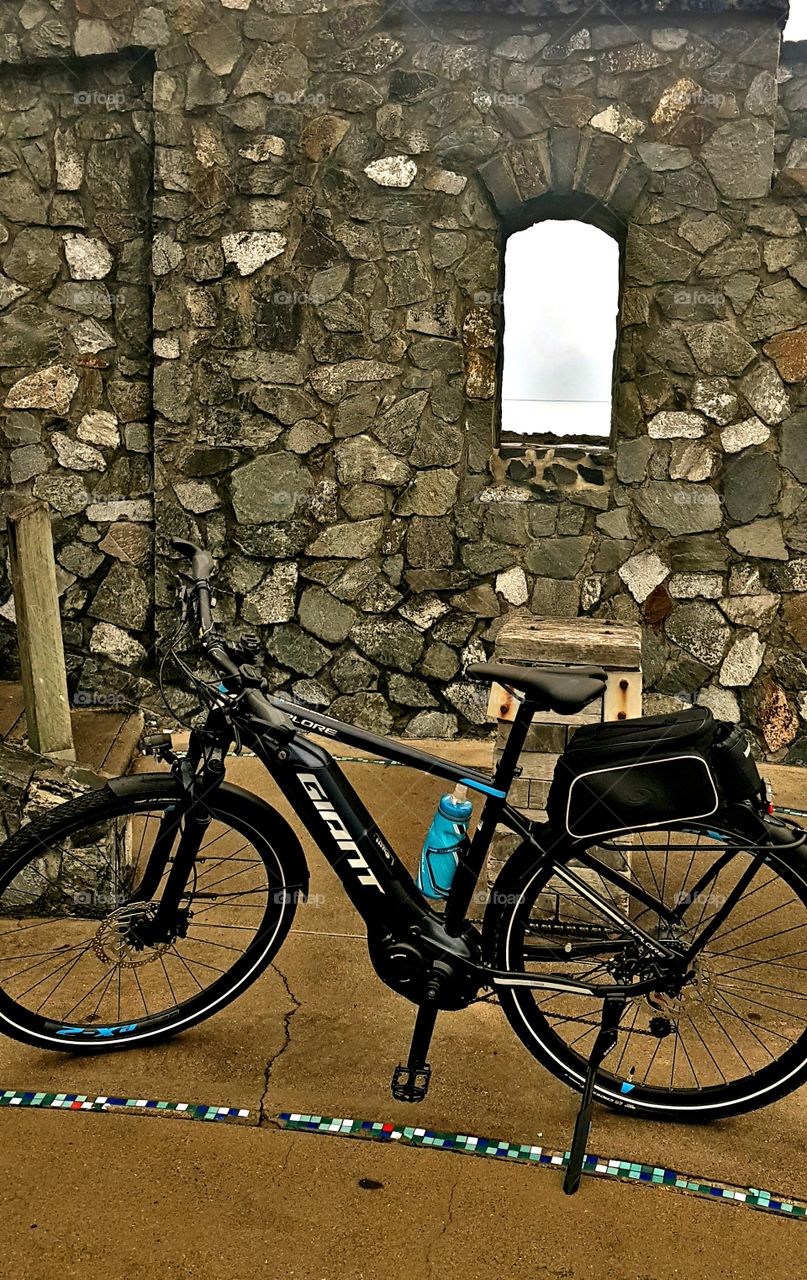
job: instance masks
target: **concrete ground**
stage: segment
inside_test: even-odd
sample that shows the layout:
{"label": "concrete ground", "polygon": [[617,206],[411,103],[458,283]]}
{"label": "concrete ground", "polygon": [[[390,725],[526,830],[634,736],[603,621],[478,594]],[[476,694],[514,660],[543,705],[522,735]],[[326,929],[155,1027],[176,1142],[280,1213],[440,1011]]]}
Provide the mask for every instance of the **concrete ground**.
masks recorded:
{"label": "concrete ground", "polygon": [[[0,1208],[4,1231],[0,1277],[216,1278],[283,1275],[303,1280],[490,1275],[658,1279],[707,1275],[791,1277],[800,1249],[800,1225],[741,1206],[710,1202],[670,1190],[585,1179],[578,1197],[563,1197],[559,1172],[424,1150],[282,1131],[270,1119],[282,1110],[383,1120],[565,1148],[571,1133],[577,1098],[535,1063],[514,1036],[499,1009],[485,1004],[441,1017],[432,1050],[433,1083],[427,1100],[417,1108],[394,1102],[389,1093],[389,1074],[406,1052],[414,1011],[376,980],[367,958],[360,922],[326,863],[301,833],[312,872],[312,903],[302,908],[275,965],[241,999],[214,1018],[162,1047],[95,1058],[39,1052],[8,1040],[0,1040],[0,1088],[75,1092],[220,1104],[247,1108],[264,1126],[229,1126],[176,1119],[11,1110],[0,1111]],[[703,1128],[654,1124],[596,1111],[591,1146],[598,1153],[681,1169],[708,1178],[804,1198],[807,1192],[807,1090],[762,1111]],[[404,769],[353,763],[346,769],[389,839],[413,867],[441,785]],[[776,770],[777,802],[807,809],[807,778],[796,770]],[[244,759],[229,769],[231,779],[272,799],[272,788],[255,761]]]}

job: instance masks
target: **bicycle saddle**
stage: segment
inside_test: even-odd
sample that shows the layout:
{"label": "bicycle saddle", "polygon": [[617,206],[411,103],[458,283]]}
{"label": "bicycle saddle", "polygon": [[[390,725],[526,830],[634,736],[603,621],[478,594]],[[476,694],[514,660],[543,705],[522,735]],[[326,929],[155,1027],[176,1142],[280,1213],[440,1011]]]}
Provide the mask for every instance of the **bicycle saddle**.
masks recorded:
{"label": "bicycle saddle", "polygon": [[473,679],[488,680],[523,691],[540,709],[549,709],[560,714],[576,714],[604,692],[607,680],[606,674],[601,668],[592,666],[571,669],[563,667],[526,667],[494,662],[470,664],[466,670],[466,675]]}

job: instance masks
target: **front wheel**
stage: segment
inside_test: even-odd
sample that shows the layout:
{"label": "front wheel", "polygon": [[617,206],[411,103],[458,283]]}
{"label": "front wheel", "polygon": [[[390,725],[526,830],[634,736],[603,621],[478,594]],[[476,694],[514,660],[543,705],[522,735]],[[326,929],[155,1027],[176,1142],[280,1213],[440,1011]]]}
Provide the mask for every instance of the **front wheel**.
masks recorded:
{"label": "front wheel", "polygon": [[[730,828],[694,825],[689,828],[638,832],[589,847],[586,852],[622,877],[617,885],[596,869],[569,866],[600,897],[651,936],[668,942],[683,955],[702,934],[705,942],[675,980],[659,973],[658,990],[629,999],[622,1017],[618,1041],[596,1078],[595,1095],[598,1100],[658,1119],[709,1119],[746,1113],[783,1097],[807,1081],[807,856],[800,850],[757,850]],[[580,1091],[608,989],[654,978],[654,961],[647,948],[556,875],[535,847],[524,843],[503,868],[492,892],[486,923],[492,962],[500,969],[561,975],[595,986],[596,997],[518,988],[499,989],[502,1007],[517,1035],[535,1058],[572,1088]],[[720,913],[724,915],[709,937],[708,926]]]}
{"label": "front wheel", "polygon": [[152,1043],[190,1027],[225,1007],[263,972],[283,942],[291,924],[299,894],[307,892],[307,871],[297,838],[278,813],[239,788],[224,783],[206,804],[210,818],[185,889],[169,923],[155,927],[155,916],[178,840],[177,830],[162,880],[146,900],[137,893],[157,834],[167,815],[177,813],[182,798],[177,778],[164,772],[123,779],[64,804],[15,833],[0,850],[0,1031],[35,1047],[100,1053]]}

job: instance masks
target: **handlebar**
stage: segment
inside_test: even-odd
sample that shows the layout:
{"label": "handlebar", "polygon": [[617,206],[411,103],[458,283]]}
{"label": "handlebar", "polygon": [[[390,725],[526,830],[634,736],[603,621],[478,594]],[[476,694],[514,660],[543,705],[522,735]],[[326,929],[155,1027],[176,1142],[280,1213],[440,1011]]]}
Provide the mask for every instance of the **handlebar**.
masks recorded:
{"label": "handlebar", "polygon": [[181,554],[191,559],[190,573],[193,580],[198,605],[200,634],[206,654],[225,675],[241,679],[245,683],[244,701],[255,718],[265,724],[268,729],[283,737],[291,737],[296,729],[290,719],[270,702],[262,692],[247,685],[245,678],[249,664],[240,666],[231,657],[224,642],[213,635],[213,622],[211,600],[210,579],[216,568],[215,562],[208,551],[182,539],[171,539],[171,546]]}

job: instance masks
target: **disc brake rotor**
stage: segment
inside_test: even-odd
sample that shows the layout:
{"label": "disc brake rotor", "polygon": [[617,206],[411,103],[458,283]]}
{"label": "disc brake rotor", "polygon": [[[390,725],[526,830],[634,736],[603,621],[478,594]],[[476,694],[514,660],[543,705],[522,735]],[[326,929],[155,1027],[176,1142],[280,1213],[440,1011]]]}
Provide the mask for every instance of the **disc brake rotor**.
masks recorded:
{"label": "disc brake rotor", "polygon": [[150,921],[156,913],[158,903],[129,903],[117,908],[102,922],[92,942],[92,949],[102,964],[134,969],[156,961],[171,947],[172,941],[149,944],[149,954],[144,955],[141,949],[136,948],[132,940],[135,928],[139,923]]}

